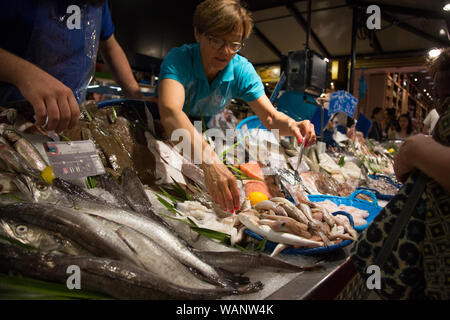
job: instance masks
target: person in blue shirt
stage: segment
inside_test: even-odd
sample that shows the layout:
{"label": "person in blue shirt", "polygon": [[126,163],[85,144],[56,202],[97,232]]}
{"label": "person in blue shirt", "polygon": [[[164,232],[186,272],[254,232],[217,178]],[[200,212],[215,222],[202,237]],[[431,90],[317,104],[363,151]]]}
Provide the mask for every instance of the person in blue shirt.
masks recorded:
{"label": "person in blue shirt", "polygon": [[267,129],[279,129],[279,135],[293,135],[301,142],[304,138],[306,146],[314,144],[316,139],[313,125],[307,120],[299,122],[276,110],[265,93],[263,85],[254,68],[248,60],[236,54],[243,47],[243,42],[251,33],[252,23],[249,13],[238,0],[206,0],[197,6],[194,13],[193,21],[196,44],[191,44],[172,49],[162,63],[157,91],[159,111],[162,123],[169,138],[176,129],[184,129],[189,135],[191,146],[191,159],[201,159],[201,167],[205,175],[205,182],[212,199],[224,210],[232,212],[240,207],[239,192],[236,179],[194,127],[189,119],[214,115],[229,103],[232,98],[240,98],[246,101]]}
{"label": "person in blue shirt", "polygon": [[138,85],[133,75],[126,56],[114,36],[114,28],[106,0],[16,0],[14,1],[1,1],[0,6],[0,27],[3,31],[0,35],[0,105],[6,106],[12,102],[27,100],[33,107],[37,125],[45,125],[46,130],[55,130],[59,132],[75,126],[79,117],[79,104],[85,99],[87,87],[95,71],[95,66],[98,49],[110,68],[116,80],[128,97],[142,98]]}

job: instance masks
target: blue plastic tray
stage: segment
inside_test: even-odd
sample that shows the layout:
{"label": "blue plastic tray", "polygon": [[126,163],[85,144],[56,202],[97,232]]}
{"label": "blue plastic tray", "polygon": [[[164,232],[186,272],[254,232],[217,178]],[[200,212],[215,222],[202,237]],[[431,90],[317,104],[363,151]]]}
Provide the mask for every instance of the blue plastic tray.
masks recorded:
{"label": "blue plastic tray", "polygon": [[391,184],[397,188],[399,189],[402,188],[402,185],[398,184],[393,181],[391,177],[384,175],[377,174],[375,175],[367,175],[371,178],[375,180],[377,180],[382,179]]}
{"label": "blue plastic tray", "polygon": [[[355,190],[349,197],[330,196],[320,195],[308,195],[309,200],[313,202],[321,202],[326,200],[330,200],[339,206],[341,204],[352,206],[359,209],[368,211],[369,215],[365,220],[367,221],[367,224],[360,226],[355,226],[354,229],[359,232],[360,232],[367,228],[369,225],[380,212],[382,209],[378,204],[375,194],[367,190]],[[356,198],[361,193],[368,195],[372,198],[372,202]]]}
{"label": "blue plastic tray", "polygon": [[[352,240],[344,240],[338,244],[330,246],[312,248],[296,249],[291,247],[287,248],[282,251],[283,254],[287,254],[312,255],[316,255],[331,252],[349,245],[352,243]],[[278,244],[271,241],[267,240],[265,246],[265,250],[272,252]],[[255,233],[248,229],[246,229],[245,232],[257,240],[262,241],[264,238],[258,234]],[[353,220],[351,215],[346,212],[342,211],[339,211],[332,214],[334,215],[341,214],[348,217],[352,226],[354,225]]]}
{"label": "blue plastic tray", "polygon": [[246,124],[248,129],[249,130],[254,129],[260,127],[261,129],[265,129],[267,130],[262,124],[259,118],[255,115],[256,116],[253,116],[243,119],[236,127],[237,130],[241,130],[242,126]]}
{"label": "blue plastic tray", "polygon": [[357,190],[366,190],[371,192],[375,194],[377,198],[377,199],[382,200],[390,201],[394,196],[394,195],[383,194],[378,191],[378,190],[370,188],[364,187],[358,187]]}

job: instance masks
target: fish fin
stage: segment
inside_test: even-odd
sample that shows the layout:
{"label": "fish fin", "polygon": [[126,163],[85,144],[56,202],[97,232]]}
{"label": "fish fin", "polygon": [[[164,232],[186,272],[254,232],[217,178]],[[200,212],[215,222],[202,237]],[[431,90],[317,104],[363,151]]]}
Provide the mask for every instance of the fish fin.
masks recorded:
{"label": "fish fin", "polygon": [[281,243],[279,243],[275,248],[270,256],[270,257],[274,257],[276,256],[282,251],[286,248],[288,247],[288,245]]}

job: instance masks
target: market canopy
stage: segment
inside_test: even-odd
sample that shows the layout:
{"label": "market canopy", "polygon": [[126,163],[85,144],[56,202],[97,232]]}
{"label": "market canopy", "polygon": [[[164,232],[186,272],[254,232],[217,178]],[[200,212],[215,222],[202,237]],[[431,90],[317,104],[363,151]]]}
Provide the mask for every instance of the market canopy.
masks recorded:
{"label": "market canopy", "polygon": [[[350,58],[353,18],[353,10],[357,10],[356,47],[357,58],[362,57],[400,57],[423,56],[430,48],[449,46],[450,42],[447,33],[450,14],[442,9],[445,4],[441,1],[399,0],[357,1],[349,0],[313,0],[311,4],[311,29],[310,48],[322,55],[329,58]],[[262,64],[279,63],[280,57],[293,50],[304,50],[307,32],[307,9],[308,1],[247,0],[248,8],[252,11],[255,24],[255,29],[242,52],[254,65]],[[379,5],[381,16],[381,30],[369,31],[366,25],[367,18],[371,15],[366,13],[367,7],[372,4]]]}

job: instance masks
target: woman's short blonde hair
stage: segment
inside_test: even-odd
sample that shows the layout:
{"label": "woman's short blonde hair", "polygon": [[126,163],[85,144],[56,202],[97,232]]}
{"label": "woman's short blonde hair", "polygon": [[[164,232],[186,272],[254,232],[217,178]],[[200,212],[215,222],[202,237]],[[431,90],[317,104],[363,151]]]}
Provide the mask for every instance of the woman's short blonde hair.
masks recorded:
{"label": "woman's short blonde hair", "polygon": [[246,9],[244,4],[238,0],[205,0],[196,7],[193,18],[193,24],[199,33],[205,33],[217,36],[222,36],[233,32],[243,30],[243,40],[248,38],[250,36],[253,26],[253,22],[250,14]]}

